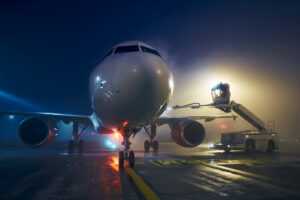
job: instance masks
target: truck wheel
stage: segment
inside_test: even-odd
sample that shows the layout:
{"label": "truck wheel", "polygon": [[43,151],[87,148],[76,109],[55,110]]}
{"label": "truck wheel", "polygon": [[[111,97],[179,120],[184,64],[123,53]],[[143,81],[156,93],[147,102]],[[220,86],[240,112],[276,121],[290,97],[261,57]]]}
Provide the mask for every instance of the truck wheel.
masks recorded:
{"label": "truck wheel", "polygon": [[253,140],[248,140],[246,143],[246,152],[249,153],[253,153],[255,150],[255,144]]}
{"label": "truck wheel", "polygon": [[268,143],[268,147],[267,152],[273,152],[275,148],[275,145],[273,141],[271,139]]}
{"label": "truck wheel", "polygon": [[229,153],[230,151],[230,149],[229,148],[225,148],[224,151],[224,153]]}

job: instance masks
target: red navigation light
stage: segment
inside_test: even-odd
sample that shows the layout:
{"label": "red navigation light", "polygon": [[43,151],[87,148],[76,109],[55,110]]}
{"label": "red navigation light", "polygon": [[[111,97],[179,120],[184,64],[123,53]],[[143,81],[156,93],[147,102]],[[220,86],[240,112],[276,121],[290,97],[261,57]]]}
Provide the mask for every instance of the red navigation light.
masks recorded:
{"label": "red navigation light", "polygon": [[220,127],[222,129],[226,129],[227,127],[227,125],[225,124],[221,124]]}

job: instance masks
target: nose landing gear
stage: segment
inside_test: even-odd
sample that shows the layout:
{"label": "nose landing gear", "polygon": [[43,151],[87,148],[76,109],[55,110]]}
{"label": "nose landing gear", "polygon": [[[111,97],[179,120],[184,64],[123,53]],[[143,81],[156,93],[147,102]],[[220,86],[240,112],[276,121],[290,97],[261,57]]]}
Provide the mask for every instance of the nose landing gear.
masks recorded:
{"label": "nose landing gear", "polygon": [[150,139],[150,142],[149,140],[145,140],[144,145],[144,147],[145,153],[149,153],[150,147],[152,147],[154,153],[158,153],[159,145],[158,141],[154,139],[156,135],[156,124],[152,124],[154,125],[151,125],[150,129],[151,129],[149,134],[149,127],[148,130],[145,126],[144,128]]}
{"label": "nose landing gear", "polygon": [[124,151],[120,151],[119,154],[119,168],[123,169],[124,167],[124,161],[128,159],[129,165],[132,169],[136,168],[134,167],[135,163],[135,155],[133,151],[129,151],[131,143],[129,140],[129,139],[133,132],[131,131],[133,130],[125,129],[122,132],[123,137],[124,141],[122,143],[124,146]]}

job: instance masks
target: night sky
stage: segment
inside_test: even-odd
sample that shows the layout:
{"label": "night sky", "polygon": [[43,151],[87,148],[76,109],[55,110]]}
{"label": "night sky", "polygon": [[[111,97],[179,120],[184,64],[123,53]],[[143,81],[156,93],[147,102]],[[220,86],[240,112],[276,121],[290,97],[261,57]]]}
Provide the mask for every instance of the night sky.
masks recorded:
{"label": "night sky", "polygon": [[[177,104],[176,100],[188,95],[178,88],[191,71],[211,69],[239,71],[238,75],[241,80],[249,79],[249,87],[258,82],[265,87],[264,96],[270,91],[272,108],[256,107],[252,105],[259,104],[261,99],[251,97],[251,101],[244,101],[251,109],[268,118],[274,116],[280,130],[287,132],[292,136],[297,129],[299,122],[299,105],[300,63],[300,1],[156,1],[30,1],[1,0],[0,8],[0,110],[40,111],[81,114],[90,114],[92,110],[89,103],[88,86],[89,74],[109,48],[120,42],[128,40],[141,40],[157,48],[169,64],[175,75],[175,94],[172,103]],[[7,97],[3,92],[25,99],[28,104]],[[258,96],[260,87],[256,85],[251,94]],[[196,93],[205,93],[210,96],[210,91],[202,91]],[[5,126],[6,121],[0,120],[0,124]],[[273,111],[268,115],[263,115],[267,111]],[[262,102],[266,106],[271,102]]]}

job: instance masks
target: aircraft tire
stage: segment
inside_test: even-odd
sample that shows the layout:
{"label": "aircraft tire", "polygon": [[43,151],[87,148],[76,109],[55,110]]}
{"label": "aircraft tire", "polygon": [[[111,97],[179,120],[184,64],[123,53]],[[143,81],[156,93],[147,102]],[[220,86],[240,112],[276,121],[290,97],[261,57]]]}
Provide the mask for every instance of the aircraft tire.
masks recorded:
{"label": "aircraft tire", "polygon": [[129,153],[129,157],[128,162],[129,160],[129,165],[133,170],[135,168],[134,164],[135,166],[135,156],[133,151],[130,151]]}
{"label": "aircraft tire", "polygon": [[149,140],[145,140],[144,145],[144,150],[147,154],[149,152],[150,148],[151,144],[150,146],[150,141]]}
{"label": "aircraft tire", "polygon": [[75,144],[74,146],[74,140],[69,140],[68,145],[68,147],[69,153],[73,153],[74,149]]}
{"label": "aircraft tire", "polygon": [[83,153],[84,147],[84,141],[82,140],[80,140],[78,145],[78,149],[79,153]]}
{"label": "aircraft tire", "polygon": [[124,167],[124,153],[125,152],[121,151],[119,153],[119,168],[123,169]]}
{"label": "aircraft tire", "polygon": [[157,140],[154,140],[153,143],[153,152],[156,153],[157,153],[159,148],[159,144]]}

